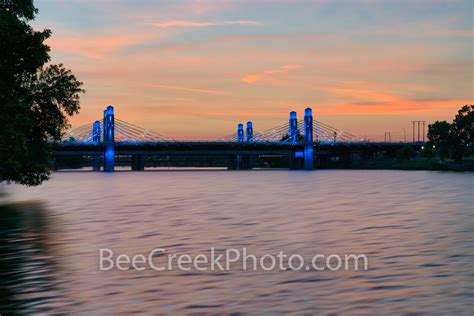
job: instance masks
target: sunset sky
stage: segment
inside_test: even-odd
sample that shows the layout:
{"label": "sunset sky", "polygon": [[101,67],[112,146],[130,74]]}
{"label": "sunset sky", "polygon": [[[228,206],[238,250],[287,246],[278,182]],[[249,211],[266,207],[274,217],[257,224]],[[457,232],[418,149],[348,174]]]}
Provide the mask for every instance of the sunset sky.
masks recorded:
{"label": "sunset sky", "polygon": [[392,138],[403,139],[403,128],[411,139],[411,120],[450,120],[463,104],[473,104],[473,1],[395,0],[244,1],[136,1],[36,0],[40,12],[33,24],[36,29],[49,28],[54,33],[47,43],[51,46],[52,63],[64,63],[82,81],[87,92],[83,96],[81,113],[70,120],[74,127],[99,119],[108,104],[116,106],[116,117],[175,138],[188,139],[211,139],[231,134],[239,122],[253,121],[255,130],[260,131],[285,123],[291,110],[295,110],[302,120],[304,107],[312,107],[316,119],[349,132],[372,139],[383,139],[384,132],[392,132]]}

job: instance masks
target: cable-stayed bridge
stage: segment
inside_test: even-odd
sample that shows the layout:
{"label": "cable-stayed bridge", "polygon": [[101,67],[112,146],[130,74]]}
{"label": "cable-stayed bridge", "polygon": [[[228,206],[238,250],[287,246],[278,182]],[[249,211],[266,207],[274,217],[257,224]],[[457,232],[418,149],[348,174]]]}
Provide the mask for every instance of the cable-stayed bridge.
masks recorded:
{"label": "cable-stayed bridge", "polygon": [[396,149],[404,144],[369,143],[350,133],[313,119],[312,108],[305,109],[303,120],[298,120],[296,112],[292,111],[286,123],[267,130],[259,131],[254,129],[253,122],[247,121],[246,125],[238,124],[235,133],[212,141],[177,141],[172,138],[127,122],[115,117],[114,108],[110,105],[104,112],[103,119],[69,130],[59,143],[55,143],[55,157],[59,159],[64,156],[85,156],[92,157],[93,170],[114,171],[116,157],[129,156],[132,170],[144,170],[146,163],[146,158],[152,156],[227,156],[229,169],[252,169],[256,157],[283,156],[287,157],[289,167],[295,169],[303,168],[310,169],[321,163],[321,159],[331,157],[335,153],[344,158],[359,157],[383,153],[383,151]]}
{"label": "cable-stayed bridge", "polygon": [[[156,132],[145,129],[133,124],[124,121],[114,117],[114,142],[120,142],[136,143],[145,142],[166,142],[173,141],[172,138],[162,135]],[[101,142],[103,135],[99,132],[104,130],[103,121],[96,121],[99,125],[96,123],[94,131],[94,123],[86,124],[70,130],[66,134],[61,141],[63,142],[88,143]]]}
{"label": "cable-stayed bridge", "polygon": [[[157,132],[142,128],[138,126],[119,119],[115,116],[114,121],[115,128],[114,139],[115,142],[139,143],[142,142],[174,142],[173,138],[161,134]],[[295,139],[290,135],[291,131],[289,122],[261,132],[254,131],[248,140],[249,134],[249,129],[253,128],[249,121],[245,130],[246,135],[244,141],[263,142],[283,142],[302,141],[304,137],[300,136]],[[319,121],[314,120],[312,124],[315,142],[359,142],[363,141],[360,137],[331,126]],[[96,141],[100,141],[103,137],[99,132],[94,139],[93,122],[69,130],[62,139],[63,142],[90,143]],[[214,141],[223,142],[239,142],[239,124],[235,133],[217,139]],[[296,121],[295,135],[303,135],[304,125],[304,121]],[[100,125],[96,125],[96,131],[104,131],[103,121],[97,121]]]}

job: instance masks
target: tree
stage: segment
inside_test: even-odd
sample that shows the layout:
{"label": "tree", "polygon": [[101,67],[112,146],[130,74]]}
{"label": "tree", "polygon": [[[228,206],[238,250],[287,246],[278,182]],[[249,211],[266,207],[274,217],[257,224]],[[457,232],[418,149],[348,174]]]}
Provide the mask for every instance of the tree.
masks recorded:
{"label": "tree", "polygon": [[474,144],[473,136],[474,134],[474,105],[464,105],[458,112],[453,122],[453,127],[455,130],[458,140],[455,144],[454,151],[454,159],[459,161],[467,151],[470,146],[471,148]]}
{"label": "tree", "polygon": [[428,146],[434,146],[439,154],[440,158],[444,159],[450,156],[451,151],[453,144],[454,139],[453,134],[453,130],[452,125],[445,121],[436,121],[436,122],[428,126],[428,137],[429,141]]}
{"label": "tree", "polygon": [[473,135],[474,133],[474,105],[464,105],[458,112],[451,124],[445,121],[440,122],[436,121],[435,123],[428,126],[428,134],[429,144],[435,147],[441,158],[451,157],[457,161],[461,161],[463,157],[474,145]]}
{"label": "tree", "polygon": [[2,0],[0,4],[0,181],[11,181],[27,185],[37,185],[48,178],[51,152],[50,142],[60,138],[68,126],[67,117],[78,113],[79,109],[79,94],[85,91],[81,89],[82,84],[74,75],[61,64],[57,65],[46,65],[50,59],[49,53],[50,49],[44,42],[51,34],[51,30],[34,31],[28,23],[33,20],[38,11],[34,6],[32,0]]}

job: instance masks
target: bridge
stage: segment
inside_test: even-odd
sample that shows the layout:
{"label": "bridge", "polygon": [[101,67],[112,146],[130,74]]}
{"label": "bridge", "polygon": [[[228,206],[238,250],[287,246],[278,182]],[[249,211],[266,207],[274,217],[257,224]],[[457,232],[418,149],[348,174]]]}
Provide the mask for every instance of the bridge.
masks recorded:
{"label": "bridge", "polygon": [[[369,143],[352,134],[313,119],[312,108],[305,108],[303,120],[299,122],[295,111],[290,112],[288,122],[268,130],[260,131],[254,130],[253,122],[249,121],[246,125],[238,124],[235,133],[213,141],[178,141],[154,131],[148,130],[115,117],[114,106],[109,106],[105,109],[103,119],[70,130],[60,142],[54,144],[55,167],[63,157],[73,156],[90,157],[93,170],[110,172],[115,170],[117,163],[130,165],[132,170],[144,170],[147,164],[156,165],[157,161],[149,157],[186,157],[219,157],[225,160],[228,169],[244,170],[253,168],[257,159],[260,163],[266,159],[267,164],[276,157],[284,157],[288,168],[310,170],[322,164],[325,160],[336,157],[341,160],[368,159],[382,155],[388,152],[393,152],[407,144],[403,143]],[[416,147],[420,144],[410,144]]]}

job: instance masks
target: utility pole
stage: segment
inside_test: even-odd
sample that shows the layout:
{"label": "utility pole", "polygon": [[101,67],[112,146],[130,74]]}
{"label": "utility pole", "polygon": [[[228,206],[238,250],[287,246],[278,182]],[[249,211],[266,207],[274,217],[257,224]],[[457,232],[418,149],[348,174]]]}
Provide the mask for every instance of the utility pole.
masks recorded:
{"label": "utility pole", "polygon": [[420,121],[416,122],[418,123],[418,133],[417,142],[421,141],[420,140]]}
{"label": "utility pole", "polygon": [[425,141],[425,121],[422,121],[423,125],[423,144]]}
{"label": "utility pole", "polygon": [[404,141],[406,144],[407,140],[406,133],[406,129],[404,128],[403,127],[404,135]]}
{"label": "utility pole", "polygon": [[[413,125],[413,143],[418,142],[425,142],[425,122],[427,121],[412,121]],[[417,125],[417,133],[416,142],[415,140],[415,122]],[[422,137],[420,137],[420,132],[422,132],[422,133]],[[422,131],[421,130],[421,122],[423,127],[422,126]]]}

